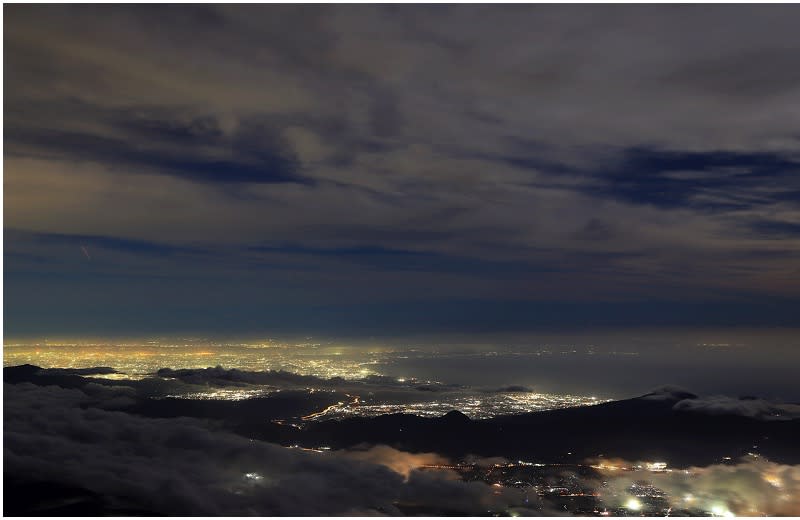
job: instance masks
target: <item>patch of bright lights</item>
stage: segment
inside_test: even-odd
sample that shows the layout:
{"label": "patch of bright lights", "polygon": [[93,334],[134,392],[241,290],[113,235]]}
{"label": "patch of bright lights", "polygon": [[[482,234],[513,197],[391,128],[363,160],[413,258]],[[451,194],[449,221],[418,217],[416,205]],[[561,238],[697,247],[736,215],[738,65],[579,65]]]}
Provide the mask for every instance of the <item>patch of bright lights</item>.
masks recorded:
{"label": "patch of bright lights", "polygon": [[636,498],[631,497],[633,498],[628,499],[624,506],[625,508],[633,511],[637,511],[641,509],[642,505],[640,501]]}
{"label": "patch of bright lights", "polygon": [[711,513],[717,517],[722,517],[731,518],[736,516],[724,506],[725,505],[717,504],[711,507]]}

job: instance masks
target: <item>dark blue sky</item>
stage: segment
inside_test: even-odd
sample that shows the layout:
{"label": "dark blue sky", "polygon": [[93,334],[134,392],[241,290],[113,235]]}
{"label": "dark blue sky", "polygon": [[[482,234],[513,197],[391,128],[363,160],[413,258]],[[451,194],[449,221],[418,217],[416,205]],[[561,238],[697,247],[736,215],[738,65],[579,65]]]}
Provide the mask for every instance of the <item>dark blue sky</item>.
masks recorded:
{"label": "dark blue sky", "polygon": [[798,6],[577,6],[66,6],[9,5],[4,8],[4,322],[6,335],[76,335],[196,332],[243,335],[270,332],[351,334],[644,327],[797,326],[800,313],[800,47]]}

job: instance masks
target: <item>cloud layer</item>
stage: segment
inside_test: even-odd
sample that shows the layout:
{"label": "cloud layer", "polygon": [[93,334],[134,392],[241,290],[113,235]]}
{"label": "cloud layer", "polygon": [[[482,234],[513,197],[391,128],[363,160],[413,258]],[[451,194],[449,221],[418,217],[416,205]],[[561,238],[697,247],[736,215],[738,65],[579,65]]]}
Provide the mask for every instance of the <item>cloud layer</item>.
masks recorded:
{"label": "cloud layer", "polygon": [[690,411],[715,415],[739,415],[764,420],[788,420],[800,418],[800,405],[794,404],[778,404],[756,398],[744,398],[737,399],[724,396],[708,396],[703,398],[682,400],[675,404],[674,409],[684,411]]}
{"label": "cloud layer", "polygon": [[[14,298],[12,326],[26,332],[37,314],[63,329],[56,316],[72,297],[73,321],[92,315],[108,329],[117,331],[131,307],[158,300],[160,308],[152,317],[141,314],[142,326],[165,328],[158,316],[190,308],[204,317],[183,326],[198,326],[224,308],[295,304],[292,315],[313,314],[311,306],[373,302],[650,300],[708,302],[759,302],[751,320],[756,324],[776,319],[757,309],[769,304],[797,306],[800,142],[797,137],[800,78],[793,65],[798,48],[795,6],[78,6],[19,6],[6,12],[5,208],[7,289]],[[35,296],[50,287],[50,308]],[[234,322],[243,312],[235,308],[222,322]],[[258,317],[246,317],[236,325],[256,326]]]}
{"label": "cloud layer", "polygon": [[[286,448],[222,431],[209,422],[186,418],[146,418],[115,410],[120,398],[130,398],[131,388],[89,384],[78,390],[22,383],[4,385],[4,470],[16,485],[26,482],[69,487],[102,499],[106,511],[131,511],[179,515],[315,515],[339,515],[398,514],[410,509],[435,514],[450,512],[475,515],[489,511],[558,514],[558,508],[523,490],[491,487],[482,482],[463,482],[449,471],[417,471],[419,465],[448,463],[448,459],[433,453],[408,453],[384,446],[367,446],[353,451],[321,452]],[[800,511],[800,467],[776,464],[755,455],[734,463],[666,472],[605,470],[601,480],[575,475],[582,487],[599,490],[605,508],[623,507],[636,492],[630,486],[646,480],[666,494],[667,504],[677,510],[731,512],[737,515],[797,515]],[[52,497],[39,494],[28,504],[7,500],[5,507],[47,512]],[[506,462],[501,460],[468,458],[467,462],[483,466]],[[602,458],[603,464],[634,468],[638,464]]]}
{"label": "cloud layer", "polygon": [[[648,481],[667,495],[669,505],[675,509],[711,512],[718,516],[732,513],[737,516],[796,516],[800,511],[798,496],[800,489],[800,466],[778,464],[759,457],[747,457],[734,463],[689,468],[685,471],[653,472],[643,470],[621,473],[617,471],[604,473],[604,477],[609,479],[607,494],[617,494],[617,505],[621,506],[635,494],[629,487],[637,482]],[[633,467],[635,463],[624,461],[614,461],[618,466]]]}
{"label": "cloud layer", "polygon": [[405,454],[384,447],[353,454],[324,454],[288,449],[212,429],[204,422],[184,418],[150,419],[88,406],[92,398],[80,390],[22,384],[4,386],[4,471],[21,481],[52,482],[79,487],[103,496],[117,507],[125,506],[163,514],[196,515],[314,515],[397,513],[395,503],[406,503],[473,513],[504,506],[504,499],[491,493],[485,483],[462,483],[436,474],[409,471],[414,463],[440,459],[430,456]]}

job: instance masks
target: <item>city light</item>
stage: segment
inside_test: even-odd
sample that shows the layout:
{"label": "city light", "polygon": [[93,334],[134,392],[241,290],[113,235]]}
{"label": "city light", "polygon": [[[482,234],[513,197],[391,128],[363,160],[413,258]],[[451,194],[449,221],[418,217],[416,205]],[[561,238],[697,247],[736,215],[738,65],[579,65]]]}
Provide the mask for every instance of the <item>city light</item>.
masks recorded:
{"label": "city light", "polygon": [[624,508],[634,511],[638,511],[641,509],[642,505],[640,501],[636,498],[632,497],[626,501]]}
{"label": "city light", "polygon": [[[364,351],[310,342],[286,343],[272,340],[247,343],[181,340],[154,340],[129,343],[79,342],[19,343],[4,345],[4,366],[11,366],[29,363],[45,368],[60,368],[94,366],[115,368],[115,372],[94,374],[87,377],[120,380],[139,380],[151,377],[161,368],[182,369],[198,369],[217,366],[224,368],[258,373],[277,371],[329,380],[333,378],[343,378],[342,384],[355,383],[355,388],[347,391],[347,399],[306,414],[304,421],[319,421],[352,417],[372,417],[384,414],[404,413],[427,417],[438,417],[457,409],[472,419],[486,419],[498,416],[606,403],[609,399],[590,396],[524,391],[501,391],[488,393],[463,387],[453,388],[434,381],[425,381],[406,375],[373,381],[369,378],[387,376],[376,369],[380,366],[389,366],[398,359],[406,359],[411,351],[387,349]],[[233,401],[268,397],[284,388],[240,381],[233,385],[195,384],[175,385],[162,397],[196,400],[228,400]],[[370,385],[395,385],[399,389],[414,389],[421,384],[436,386],[440,391],[423,395],[413,391],[414,400],[376,400],[370,397]],[[336,388],[316,387],[297,383],[310,393],[325,391],[334,392]],[[281,384],[291,386],[291,380],[286,380]]]}
{"label": "city light", "polygon": [[715,504],[711,509],[712,515],[716,517],[723,517],[730,518],[736,516],[732,512],[727,509],[727,507],[721,504]]}

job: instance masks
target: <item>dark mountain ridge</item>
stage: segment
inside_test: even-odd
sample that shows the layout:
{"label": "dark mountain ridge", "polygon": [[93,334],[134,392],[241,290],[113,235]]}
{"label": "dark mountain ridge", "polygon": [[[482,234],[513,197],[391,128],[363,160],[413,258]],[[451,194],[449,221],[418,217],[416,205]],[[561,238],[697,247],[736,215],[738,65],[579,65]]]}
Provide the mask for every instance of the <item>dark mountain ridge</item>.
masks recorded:
{"label": "dark mountain ridge", "polygon": [[590,406],[545,411],[480,420],[454,420],[451,415],[433,419],[404,414],[385,415],[373,418],[354,418],[310,424],[292,436],[305,445],[325,445],[335,448],[348,448],[363,444],[385,444],[407,451],[440,453],[456,459],[469,455],[494,456],[549,463],[575,463],[598,457],[618,457],[633,460],[664,460],[675,466],[707,465],[756,453],[778,462],[800,464],[800,419],[766,421],[735,415],[713,415],[673,409],[677,399],[651,400],[642,397]]}
{"label": "dark mountain ridge", "polygon": [[[168,399],[140,399],[124,411],[150,417],[170,417],[185,416],[211,420],[217,426],[251,438],[287,445],[344,449],[364,445],[385,444],[405,451],[438,453],[458,460],[468,455],[493,456],[547,463],[577,463],[600,457],[666,461],[674,467],[699,466],[737,459],[749,453],[755,453],[781,463],[800,464],[800,419],[766,420],[728,413],[712,415],[676,405],[697,402],[697,395],[677,389],[666,389],[636,398],[588,406],[536,412],[474,420],[455,410],[439,418],[427,418],[406,414],[392,414],[315,422],[302,421],[298,417],[334,403],[339,394],[304,394],[300,392],[279,392],[273,396],[240,401]],[[28,383],[76,388],[99,380],[86,378],[74,372],[46,370],[30,365],[4,368],[4,382],[9,383]],[[118,381],[103,381],[110,386],[126,383]]]}

